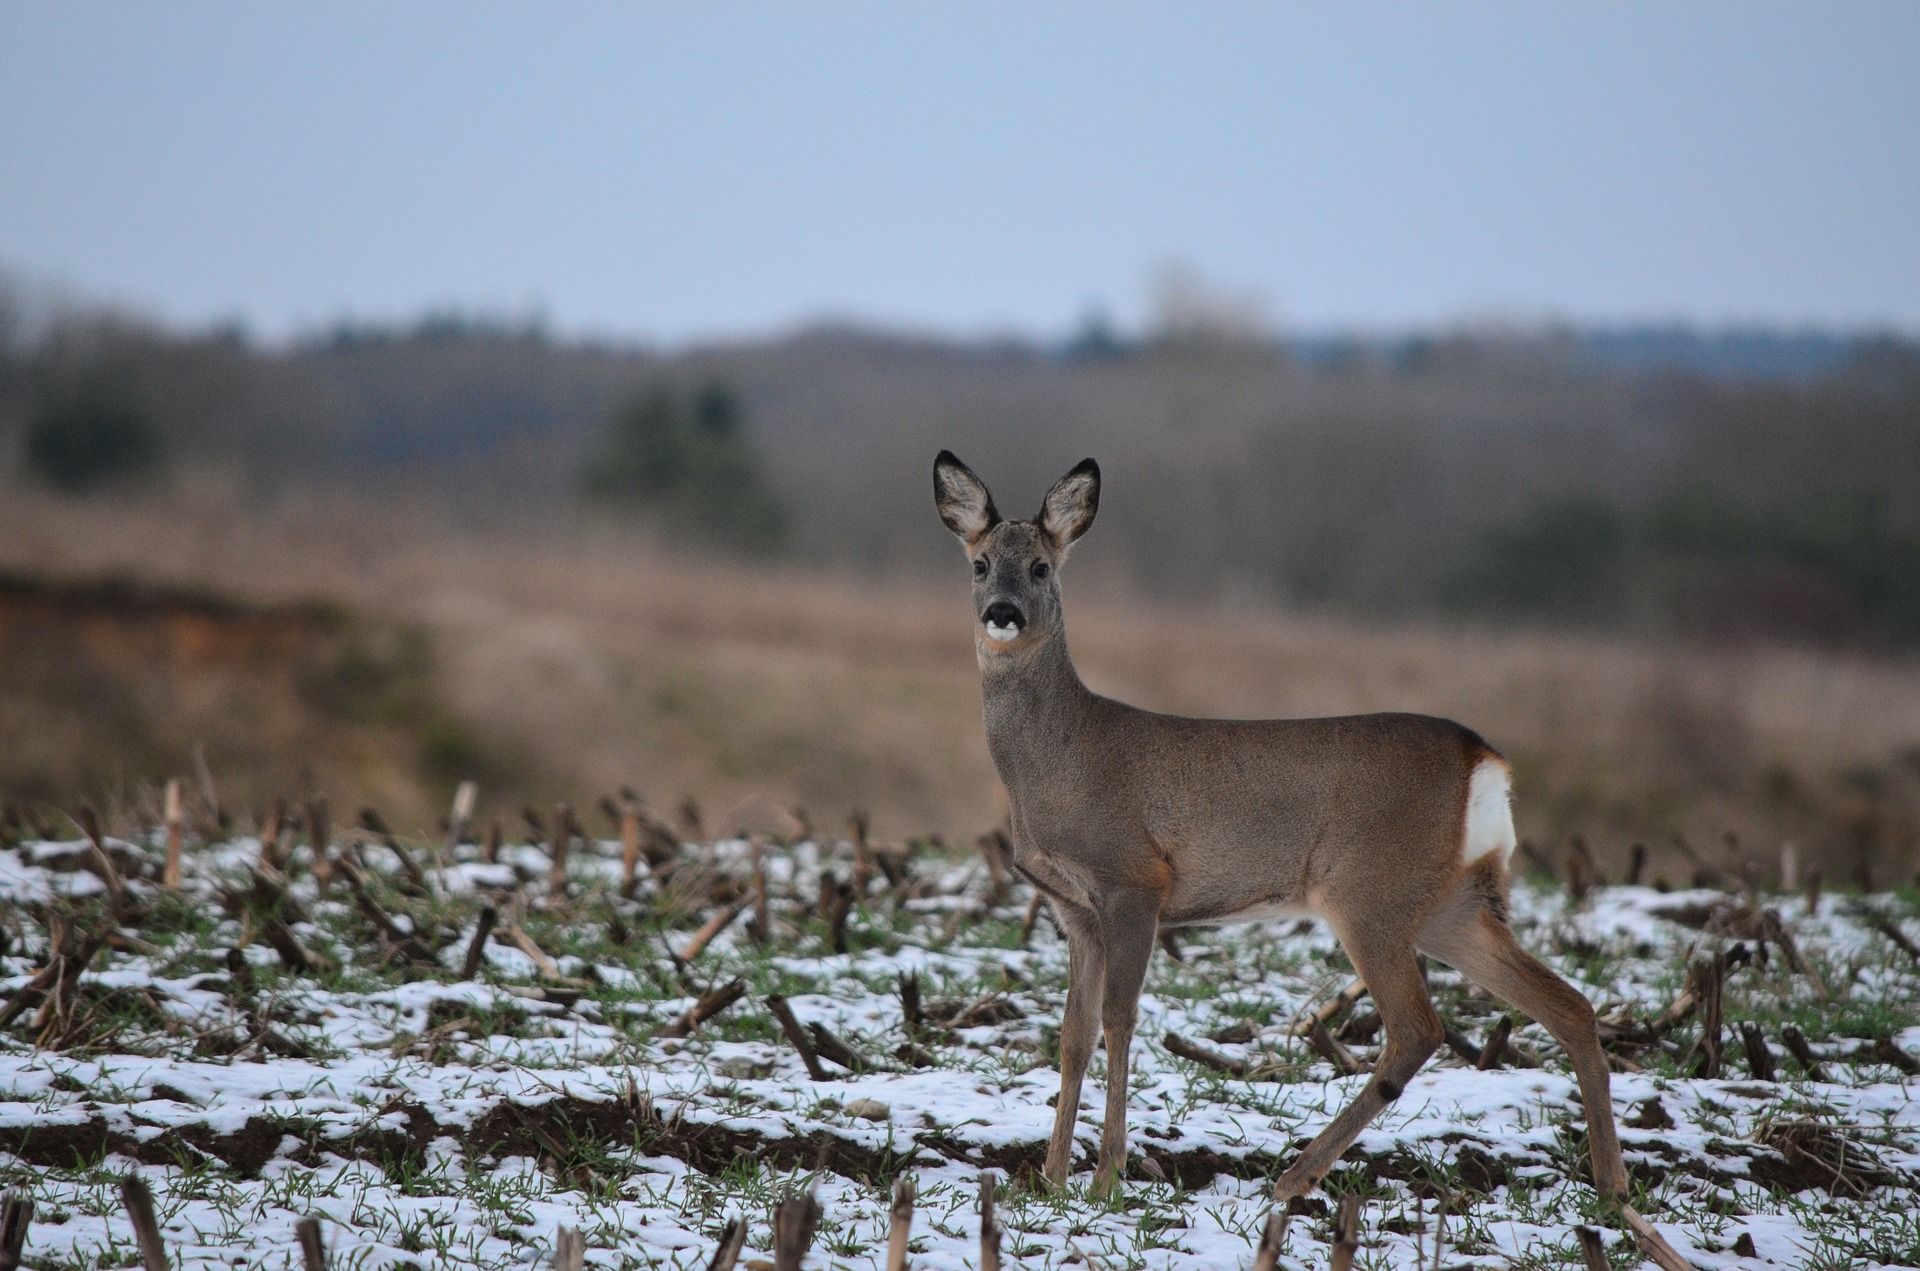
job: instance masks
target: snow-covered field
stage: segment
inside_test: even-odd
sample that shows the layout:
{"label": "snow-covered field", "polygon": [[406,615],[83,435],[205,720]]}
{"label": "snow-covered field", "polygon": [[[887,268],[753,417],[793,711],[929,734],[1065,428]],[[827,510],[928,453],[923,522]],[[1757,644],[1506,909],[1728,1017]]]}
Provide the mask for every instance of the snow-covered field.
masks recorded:
{"label": "snow-covered field", "polygon": [[[591,1267],[705,1267],[729,1217],[749,1222],[748,1259],[768,1256],[771,1208],[785,1188],[816,1185],[824,1213],[808,1266],[881,1266],[893,1178],[916,1181],[912,1266],[977,1267],[979,1172],[996,1169],[1009,1266],[1244,1267],[1266,1216],[1272,1176],[1358,1087],[1290,1034],[1293,1020],[1347,983],[1351,971],[1323,926],[1277,922],[1181,936],[1185,962],[1156,955],[1134,1052],[1131,1176],[1109,1200],[1088,1196],[1103,1069],[1097,1057],[1082,1114],[1080,1169],[1063,1195],[1031,1187],[1052,1119],[1052,1041],[1064,996],[1066,949],[1044,918],[1022,945],[1023,891],[988,911],[982,864],[925,854],[901,887],[876,874],[837,954],[814,906],[822,867],[847,875],[847,844],[768,846],[770,938],[757,943],[742,917],[689,964],[669,958],[752,872],[748,843],[689,846],[672,882],[619,896],[619,843],[589,843],[571,853],[569,896],[548,895],[545,852],[510,846],[488,865],[469,847],[436,866],[418,846],[424,889],[375,841],[363,846],[367,904],[337,875],[323,896],[301,847],[285,903],[255,883],[258,842],[243,837],[189,852],[181,888],[159,888],[157,843],[107,844],[128,879],[118,934],[52,1010],[36,1000],[0,1035],[0,1182],[35,1200],[27,1266],[138,1266],[117,1183],[130,1170],[146,1177],[177,1266],[298,1267],[294,1222],[318,1214],[334,1267],[544,1267],[559,1227],[580,1228]],[[1682,990],[1688,954],[1742,943],[1686,924],[1741,902],[1721,893],[1602,887],[1575,906],[1564,890],[1521,885],[1514,903],[1521,938],[1588,993],[1621,1037],[1613,1094],[1641,1211],[1700,1267],[1920,1265],[1920,1115],[1898,1050],[1920,1051],[1920,967],[1870,920],[1915,918],[1913,895],[1768,897],[1816,976],[1793,971],[1778,944],[1729,973],[1722,1075],[1693,1077],[1697,1014],[1633,1042]],[[1360,1266],[1410,1268],[1434,1261],[1437,1209],[1446,1206],[1439,1266],[1580,1266],[1575,1226],[1601,1225],[1617,1267],[1637,1260],[1586,1186],[1582,1119],[1572,1078],[1550,1038],[1529,1022],[1512,1036],[1542,1066],[1478,1070],[1443,1050],[1351,1151],[1327,1190],[1363,1192]],[[45,961],[49,921],[78,910],[83,928],[107,905],[88,844],[30,842],[0,853],[0,1004],[13,998]],[[769,993],[852,1048],[864,1072],[822,1060],[827,1080],[811,1080],[769,1011]],[[1479,1042],[1500,1009],[1437,965],[1430,974],[1447,1026]],[[1333,1207],[1318,1195],[1290,1222],[1282,1266],[1325,1266]],[[736,976],[746,995],[681,1040],[655,1031]],[[1256,1066],[1249,1080],[1175,1057],[1162,1043],[1170,1032]],[[274,914],[324,964],[295,974],[266,935]],[[1737,1030],[1755,1021],[1778,1061],[1777,1081],[1753,1074]],[[483,904],[500,915],[477,977],[461,974]],[[1371,1052],[1364,999],[1339,1031],[1363,1063]],[[1786,1027],[1801,1029],[1822,1068],[1816,1080],[1781,1045]],[[924,1024],[908,1029],[901,976],[917,976]]]}

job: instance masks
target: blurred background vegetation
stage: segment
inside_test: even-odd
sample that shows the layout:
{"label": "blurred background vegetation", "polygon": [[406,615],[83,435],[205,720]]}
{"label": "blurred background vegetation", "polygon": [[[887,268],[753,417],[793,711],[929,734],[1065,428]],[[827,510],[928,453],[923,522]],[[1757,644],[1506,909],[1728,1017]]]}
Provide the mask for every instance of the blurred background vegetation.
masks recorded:
{"label": "blurred background vegetation", "polygon": [[[1072,569],[1097,684],[1165,708],[1266,714],[1329,709],[1443,709],[1480,725],[1522,765],[1523,823],[1541,837],[1581,833],[1606,850],[1731,830],[1904,870],[1920,837],[1920,702],[1886,703],[1920,684],[1920,345],[1900,338],[1764,331],[1467,327],[1415,337],[1275,337],[1184,296],[1147,335],[1125,338],[1096,317],[1058,342],[932,340],[879,330],[819,325],[777,338],[674,349],[557,338],[537,324],[442,313],[398,326],[344,325],[288,344],[260,344],[241,330],[177,331],[99,306],[40,307],[0,289],[0,545],[0,677],[13,727],[43,738],[0,764],[0,797],[22,808],[138,794],[185,765],[197,742],[247,801],[324,785],[425,822],[463,771],[515,801],[638,780],[660,801],[688,792],[744,821],[804,802],[834,816],[866,803],[898,830],[978,831],[999,814],[978,731],[959,562],[927,502],[930,455],[949,446],[985,475],[1010,514],[1029,512],[1052,477],[1091,453],[1107,475],[1100,525]],[[347,615],[286,645],[181,635],[194,624],[268,623],[313,600]],[[1447,658],[1509,658],[1513,673],[1470,694],[1443,684]],[[1337,693],[1315,678],[1356,650],[1369,651]],[[278,742],[250,748],[235,721],[271,717]],[[1188,665],[1200,627],[1211,633],[1215,682]],[[1583,740],[1578,702],[1614,711]],[[73,718],[85,700],[93,726],[46,728],[31,718]],[[147,590],[99,590],[114,575]]]}
{"label": "blurred background vegetation", "polygon": [[283,348],[254,345],[238,330],[180,334],[103,310],[69,310],[28,325],[18,304],[0,355],[0,460],[8,480],[78,493],[98,488],[214,486],[255,504],[314,490],[400,498],[470,517],[582,515],[634,519],[679,542],[913,575],[947,564],[948,548],[928,529],[921,469],[932,451],[950,445],[1025,503],[1084,451],[1100,457],[1115,496],[1103,513],[1104,569],[1152,592],[1398,619],[1435,614],[1657,635],[1795,639],[1887,651],[1920,643],[1920,345],[1889,338],[1671,330],[1469,330],[1419,338],[1283,340],[1168,319],[1159,335],[1126,343],[1097,322],[1059,345],[942,342],[825,326],[780,339],[667,352],[551,338],[540,327],[437,314],[403,328],[345,326]]}

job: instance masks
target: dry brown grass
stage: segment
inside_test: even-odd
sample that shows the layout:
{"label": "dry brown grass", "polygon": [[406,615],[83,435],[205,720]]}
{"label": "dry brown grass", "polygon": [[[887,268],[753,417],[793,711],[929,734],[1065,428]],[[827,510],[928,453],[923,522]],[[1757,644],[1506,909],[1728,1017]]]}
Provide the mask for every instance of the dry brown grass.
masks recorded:
{"label": "dry brown grass", "polygon": [[[718,563],[577,523],[458,530],[423,513],[313,502],[236,516],[229,500],[102,504],[13,495],[0,508],[0,565],[86,576],[115,570],[269,599],[326,596],[430,631],[444,698],[485,737],[505,741],[532,761],[504,797],[588,796],[631,782],[662,804],[691,791],[719,823],[776,827],[785,808],[803,804],[830,826],[851,806],[872,807],[882,833],[970,835],[994,823],[1004,808],[982,740],[961,562],[948,583]],[[1786,837],[1839,878],[1868,850],[1883,882],[1910,869],[1920,792],[1920,663],[1796,649],[1713,650],[1541,633],[1369,627],[1329,618],[1160,604],[1150,598],[1084,587],[1069,600],[1075,658],[1092,687],[1155,709],[1207,715],[1310,715],[1388,709],[1442,713],[1473,725],[1516,762],[1522,834],[1551,845],[1582,832],[1605,863],[1621,861],[1636,838],[1662,854],[1678,831],[1717,862],[1728,830],[1770,861]],[[423,790],[419,802],[389,815],[424,818],[445,792]]]}

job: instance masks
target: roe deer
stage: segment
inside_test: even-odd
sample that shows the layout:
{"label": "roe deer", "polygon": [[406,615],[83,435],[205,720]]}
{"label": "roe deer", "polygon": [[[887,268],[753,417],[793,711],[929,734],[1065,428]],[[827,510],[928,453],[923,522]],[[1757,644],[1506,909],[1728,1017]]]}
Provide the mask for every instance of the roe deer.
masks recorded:
{"label": "roe deer", "polygon": [[1309,914],[1327,920],[1375,1001],[1386,1032],[1379,1060],[1363,1091],[1309,1145],[1280,1178],[1275,1195],[1285,1201],[1309,1190],[1435,1051],[1444,1035],[1416,957],[1422,951],[1444,961],[1542,1023],[1564,1048],[1576,1072],[1587,1119],[1594,1181],[1602,1194],[1624,1199],[1627,1179],[1610,1104],[1608,1069],[1588,1000],[1520,946],[1507,925],[1508,857],[1515,846],[1508,765],[1479,735],[1454,722],[1406,713],[1265,722],[1193,719],[1151,713],[1094,694],[1082,684],[1068,656],[1057,569],[1096,516],[1101,476],[1093,459],[1082,461],[1052,488],[1032,522],[1002,520],[984,483],[948,451],[934,467],[935,499],[942,521],[963,541],[973,569],[974,630],[989,748],[1010,798],[1015,867],[1051,900],[1070,949],[1069,989],[1060,1031],[1061,1089],[1043,1176],[1057,1187],[1069,1173],[1083,1076],[1103,1025],[1108,1057],[1107,1101],[1094,1187],[1109,1190],[1123,1170],[1129,1053],[1139,997],[1158,928]]}

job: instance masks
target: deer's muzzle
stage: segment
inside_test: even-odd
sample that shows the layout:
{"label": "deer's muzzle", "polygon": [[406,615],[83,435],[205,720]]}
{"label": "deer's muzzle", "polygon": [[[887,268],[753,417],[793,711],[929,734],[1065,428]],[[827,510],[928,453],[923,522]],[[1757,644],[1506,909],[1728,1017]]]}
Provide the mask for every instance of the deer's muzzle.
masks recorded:
{"label": "deer's muzzle", "polygon": [[982,615],[988,637],[999,642],[1006,642],[1015,639],[1025,626],[1026,619],[1019,607],[1008,601],[1000,600],[989,604]]}

